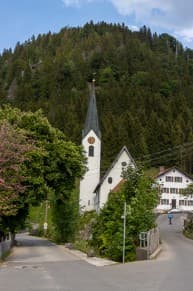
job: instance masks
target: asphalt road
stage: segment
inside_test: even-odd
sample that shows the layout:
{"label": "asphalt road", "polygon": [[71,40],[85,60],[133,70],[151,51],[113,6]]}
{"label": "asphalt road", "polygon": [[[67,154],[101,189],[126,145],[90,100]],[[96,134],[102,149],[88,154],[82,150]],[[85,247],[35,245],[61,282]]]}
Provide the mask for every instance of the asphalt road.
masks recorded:
{"label": "asphalt road", "polygon": [[17,238],[21,245],[14,249],[13,253],[5,263],[0,266],[0,291],[41,291],[45,290],[84,291],[151,291],[179,291],[177,290],[189,291],[193,291],[193,241],[187,239],[181,234],[182,226],[182,217],[178,214],[174,214],[173,225],[168,225],[167,217],[163,215],[158,218],[158,222],[160,227],[163,241],[163,250],[157,259],[152,261],[145,261],[101,267],[94,266],[65,251],[64,247],[55,245],[45,240],[22,235]]}

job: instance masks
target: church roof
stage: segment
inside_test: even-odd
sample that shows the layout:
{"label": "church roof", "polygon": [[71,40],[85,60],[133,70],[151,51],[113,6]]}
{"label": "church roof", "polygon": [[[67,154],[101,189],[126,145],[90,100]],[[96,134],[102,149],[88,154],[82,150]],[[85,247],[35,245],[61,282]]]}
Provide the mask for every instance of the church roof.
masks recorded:
{"label": "church roof", "polygon": [[115,165],[124,151],[126,152],[134,166],[136,167],[136,164],[134,160],[128,150],[126,146],[123,146],[123,147],[113,162],[109,168],[106,172],[104,176],[101,179],[99,183],[96,187],[94,191],[93,192],[93,193],[97,193],[96,192],[101,186],[106,178],[109,174],[111,170]]}
{"label": "church roof", "polygon": [[95,88],[94,81],[93,81],[90,92],[90,95],[88,109],[85,123],[83,131],[83,137],[84,137],[88,134],[90,130],[93,130],[98,137],[100,138],[101,136],[101,134],[99,126],[97,109],[96,102],[95,92]]}
{"label": "church roof", "polygon": [[125,181],[123,178],[119,181],[119,183],[110,191],[113,192],[118,192],[121,188]]}

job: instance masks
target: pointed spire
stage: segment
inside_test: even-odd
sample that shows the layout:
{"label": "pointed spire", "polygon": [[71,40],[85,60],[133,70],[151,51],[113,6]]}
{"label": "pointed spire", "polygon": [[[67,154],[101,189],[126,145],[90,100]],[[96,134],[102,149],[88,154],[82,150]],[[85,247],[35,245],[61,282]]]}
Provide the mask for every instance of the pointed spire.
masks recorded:
{"label": "pointed spire", "polygon": [[92,80],[92,84],[90,87],[90,96],[88,108],[86,119],[83,132],[83,137],[87,135],[90,130],[93,130],[100,139],[101,135],[101,134],[99,126],[97,108],[96,104],[95,89],[95,79]]}

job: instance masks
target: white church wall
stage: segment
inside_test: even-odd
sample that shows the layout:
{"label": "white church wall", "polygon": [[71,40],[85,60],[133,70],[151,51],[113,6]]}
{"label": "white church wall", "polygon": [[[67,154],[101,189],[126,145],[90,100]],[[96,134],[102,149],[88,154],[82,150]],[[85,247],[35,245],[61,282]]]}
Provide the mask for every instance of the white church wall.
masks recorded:
{"label": "white church wall", "polygon": [[160,202],[157,208],[158,211],[161,210],[167,211],[171,209],[172,209],[172,203],[176,204],[176,209],[181,210],[193,210],[193,195],[184,196],[182,193],[183,189],[187,188],[189,184],[193,183],[193,179],[183,173],[177,169],[175,168],[174,168],[169,171],[158,176],[155,180],[160,186],[160,191],[161,195],[160,198]]}
{"label": "white church wall", "polygon": [[[123,168],[125,168],[129,165],[130,165],[134,166],[131,160],[126,151],[123,151],[118,160],[113,167],[109,172],[107,176],[104,180],[100,188],[99,201],[100,208],[102,208],[107,201],[108,199],[109,192],[115,188],[119,183],[122,179],[121,175],[123,170]],[[110,179],[108,178],[112,178],[112,183],[109,183]],[[126,165],[125,166],[122,164],[126,163]]]}
{"label": "white church wall", "polygon": [[[89,211],[95,209],[95,193],[93,193],[94,190],[99,182],[100,176],[100,169],[101,147],[101,142],[100,140],[93,130],[91,130],[84,138],[82,141],[82,144],[85,151],[85,154],[87,158],[87,166],[88,170],[85,174],[83,178],[80,182],[80,208],[84,211]],[[90,145],[94,146],[94,156],[88,156],[89,148]],[[89,143],[89,138],[90,138],[93,137],[94,139],[94,143]]]}

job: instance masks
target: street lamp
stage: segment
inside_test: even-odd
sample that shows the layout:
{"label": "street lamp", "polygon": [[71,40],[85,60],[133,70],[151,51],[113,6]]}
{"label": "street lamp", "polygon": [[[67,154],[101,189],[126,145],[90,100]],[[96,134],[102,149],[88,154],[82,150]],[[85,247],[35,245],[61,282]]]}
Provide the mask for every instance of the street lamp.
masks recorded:
{"label": "street lamp", "polygon": [[47,236],[48,222],[48,201],[46,198],[45,205],[45,210],[44,225],[43,224],[44,231],[44,236]]}
{"label": "street lamp", "polygon": [[121,217],[123,220],[123,249],[122,262],[124,265],[125,261],[125,245],[126,231],[126,202],[124,202],[124,207],[123,216]]}

